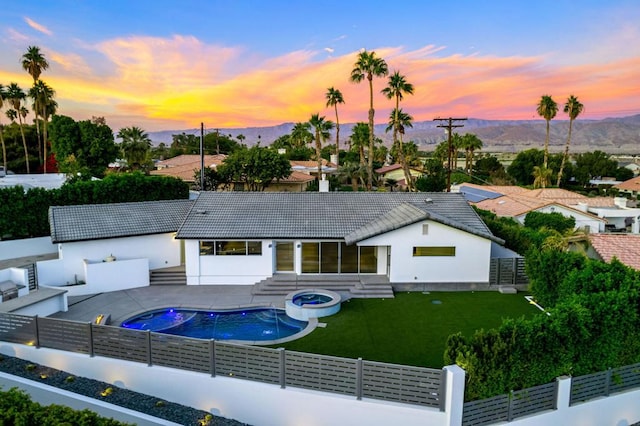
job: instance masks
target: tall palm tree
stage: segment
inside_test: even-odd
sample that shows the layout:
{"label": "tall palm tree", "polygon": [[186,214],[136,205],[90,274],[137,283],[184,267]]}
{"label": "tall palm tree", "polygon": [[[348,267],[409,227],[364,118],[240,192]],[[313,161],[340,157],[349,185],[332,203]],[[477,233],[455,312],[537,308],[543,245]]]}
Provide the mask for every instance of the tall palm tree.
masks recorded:
{"label": "tall palm tree", "polygon": [[[49,64],[45,57],[41,52],[39,47],[35,46],[29,46],[26,53],[22,57],[22,68],[29,73],[33,79],[34,87],[39,79],[41,73],[49,67]],[[39,100],[34,96],[34,108],[35,120],[38,143],[38,149],[40,161],[42,161],[42,152],[40,143],[41,139],[40,134],[40,128],[38,118],[41,108],[38,104]]]}
{"label": "tall palm tree", "polygon": [[147,133],[139,127],[134,126],[122,128],[118,133],[117,137],[122,139],[121,146],[121,150],[130,168],[137,169],[144,162],[151,147],[151,141]]}
{"label": "tall palm tree", "polygon": [[43,169],[44,173],[47,173],[48,143],[48,126],[49,118],[53,116],[57,112],[58,104],[56,101],[51,98],[47,99],[45,104],[41,106],[41,115],[43,119],[43,133],[44,155],[44,167]]}
{"label": "tall palm tree", "polygon": [[291,143],[294,148],[298,148],[303,147],[309,144],[313,139],[313,135],[310,130],[312,125],[308,122],[297,122],[294,126],[291,132],[290,137]]}
{"label": "tall palm tree", "polygon": [[370,100],[370,105],[368,114],[369,122],[369,147],[368,168],[367,189],[371,190],[373,183],[373,171],[374,133],[374,116],[375,112],[373,104],[373,77],[383,77],[388,75],[388,67],[385,61],[381,58],[376,57],[375,51],[369,52],[364,50],[358,54],[357,62],[351,72],[350,80],[356,83],[360,83],[366,78],[369,84]]}
{"label": "tall palm tree", "polygon": [[[47,143],[47,123],[48,117],[45,119],[46,112],[49,107],[49,103],[53,102],[53,98],[55,97],[55,91],[46,83],[41,80],[37,80],[29,91],[28,96],[33,99],[33,110],[36,116],[36,121],[38,137],[40,141],[39,122],[37,118],[39,116],[43,118],[42,144],[44,153],[44,173],[46,173]],[[38,146],[39,155],[42,156],[42,152],[40,142]]]}
{"label": "tall palm tree", "polygon": [[568,136],[565,147],[564,153],[561,164],[560,169],[558,173],[557,180],[557,186],[560,187],[560,182],[562,177],[565,164],[568,158],[569,149],[571,141],[572,131],[572,125],[574,120],[582,113],[584,109],[584,105],[579,102],[578,98],[573,95],[570,95],[565,104],[563,109],[564,113],[568,114],[570,119],[569,124]]}
{"label": "tall palm tree", "polygon": [[[3,126],[4,125],[0,124],[0,142],[2,147],[3,163],[3,169],[6,173],[7,169],[7,160],[6,147],[3,135]],[[6,95],[4,86],[0,83],[0,112],[4,106],[4,100]]]}
{"label": "tall palm tree", "polygon": [[329,120],[325,120],[325,116],[319,116],[319,114],[313,114],[309,121],[310,126],[314,127],[315,139],[315,144],[318,173],[318,180],[321,180],[322,164],[321,149],[322,151],[322,142],[329,138],[330,134],[330,130],[334,129],[334,123]]}
{"label": "tall palm tree", "polygon": [[406,81],[406,77],[396,71],[388,77],[388,87],[383,88],[381,92],[389,99],[395,99],[395,108],[391,113],[396,115],[396,117],[390,119],[390,123],[393,122],[393,145],[399,144],[398,150],[400,163],[402,165],[406,183],[409,190],[413,190],[412,179],[408,165],[405,159],[402,138],[398,139],[399,127],[400,122],[397,115],[400,113],[399,103],[403,98],[405,94],[414,94],[414,86]]}
{"label": "tall palm tree", "polygon": [[388,127],[386,129],[387,132],[393,130],[395,134],[394,137],[398,139],[398,141],[394,143],[399,161],[402,166],[406,184],[408,191],[414,191],[413,178],[409,169],[409,164],[406,158],[404,146],[402,139],[405,132],[405,128],[412,128],[413,117],[399,109],[394,108],[390,114]]}
{"label": "tall palm tree", "polygon": [[543,95],[540,100],[537,106],[537,112],[539,116],[543,117],[546,121],[546,137],[544,147],[544,156],[543,165],[546,170],[548,166],[548,149],[550,133],[550,121],[556,116],[558,109],[558,104],[554,101],[550,95]]}
{"label": "tall palm tree", "polygon": [[339,145],[339,137],[340,127],[337,104],[345,104],[342,93],[337,89],[330,87],[327,91],[325,95],[326,101],[326,107],[333,106],[335,110],[336,122],[336,165],[340,164],[339,163],[339,154],[340,150]]}
{"label": "tall palm tree", "polygon": [[25,111],[28,112],[22,105],[22,103],[26,97],[25,93],[17,84],[12,82],[7,88],[6,94],[6,98],[16,114],[19,121],[20,128],[23,144],[27,174],[30,174],[29,162],[27,145],[23,127],[23,122],[22,118],[26,116]]}
{"label": "tall palm tree", "polygon": [[462,146],[465,151],[465,170],[468,175],[471,176],[473,164],[473,159],[475,151],[482,148],[483,144],[482,140],[478,138],[476,134],[470,133],[466,133],[462,138]]}

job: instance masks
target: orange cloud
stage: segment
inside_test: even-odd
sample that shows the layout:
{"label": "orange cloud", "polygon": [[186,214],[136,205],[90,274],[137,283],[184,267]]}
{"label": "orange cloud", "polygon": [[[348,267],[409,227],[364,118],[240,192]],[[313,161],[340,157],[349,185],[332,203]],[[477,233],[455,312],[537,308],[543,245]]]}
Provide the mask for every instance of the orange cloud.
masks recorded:
{"label": "orange cloud", "polygon": [[[149,130],[195,127],[203,120],[210,127],[237,127],[271,125],[308,120],[311,114],[318,112],[334,120],[334,110],[325,106],[325,91],[332,86],[342,91],[345,101],[339,108],[341,122],[366,121],[369,104],[369,91],[367,81],[355,85],[348,80],[358,52],[327,58],[324,49],[295,51],[275,58],[265,58],[247,53],[242,48],[208,45],[194,37],[177,35],[169,38],[132,37],[109,40],[94,46],[84,46],[82,50],[93,49],[91,61],[78,54],[51,53],[49,58],[65,72],[49,72],[45,79],[57,91],[61,114],[66,107],[92,114],[77,119],[89,118],[93,115],[103,115],[125,125],[144,125]],[[376,48],[376,53],[387,61],[390,71],[399,70],[415,87],[415,95],[406,95],[401,107],[418,121],[431,120],[437,116],[463,116],[492,119],[536,119],[535,106],[542,94],[551,94],[560,105],[569,94],[575,94],[594,115],[609,111],[631,110],[638,112],[637,100],[640,94],[640,58],[635,57],[602,64],[592,63],[572,66],[553,64],[545,57],[502,57],[487,55],[445,55],[446,47],[429,45],[412,51],[399,47]],[[379,92],[387,83],[387,78],[374,78],[376,122],[385,123],[394,104]],[[95,52],[100,54],[102,62],[96,62]]]}
{"label": "orange cloud", "polygon": [[24,17],[25,22],[32,28],[39,32],[40,32],[49,36],[53,34],[48,28],[43,25],[40,24],[27,17]]}

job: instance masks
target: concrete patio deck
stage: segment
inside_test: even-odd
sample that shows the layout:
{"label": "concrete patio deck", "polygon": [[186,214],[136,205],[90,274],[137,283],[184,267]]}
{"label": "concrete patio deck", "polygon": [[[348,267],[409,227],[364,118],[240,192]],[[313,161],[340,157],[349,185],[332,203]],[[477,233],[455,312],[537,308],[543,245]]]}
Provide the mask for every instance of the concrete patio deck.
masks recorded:
{"label": "concrete patio deck", "polygon": [[237,285],[176,286],[170,285],[162,285],[96,294],[97,295],[68,297],[69,311],[56,313],[50,317],[85,322],[92,322],[98,314],[111,315],[111,324],[115,325],[138,313],[154,309],[169,307],[179,307],[203,309],[220,309],[253,306],[269,306],[284,308],[284,296],[258,296],[250,294],[253,286]]}

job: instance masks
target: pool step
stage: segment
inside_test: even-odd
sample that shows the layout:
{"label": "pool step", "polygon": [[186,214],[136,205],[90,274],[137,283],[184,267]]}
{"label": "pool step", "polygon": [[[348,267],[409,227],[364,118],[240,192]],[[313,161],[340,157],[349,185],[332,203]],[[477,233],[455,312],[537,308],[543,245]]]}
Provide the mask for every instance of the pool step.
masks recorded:
{"label": "pool step", "polygon": [[154,270],[150,271],[150,285],[186,285],[187,283],[186,275],[184,267],[178,267],[176,268],[170,268]]}
{"label": "pool step", "polygon": [[252,290],[252,294],[257,295],[285,295],[293,291],[305,289],[320,288],[336,292],[347,298],[394,298],[393,290],[386,276],[331,275],[304,275],[300,276],[293,274],[282,274],[270,277],[255,284]]}

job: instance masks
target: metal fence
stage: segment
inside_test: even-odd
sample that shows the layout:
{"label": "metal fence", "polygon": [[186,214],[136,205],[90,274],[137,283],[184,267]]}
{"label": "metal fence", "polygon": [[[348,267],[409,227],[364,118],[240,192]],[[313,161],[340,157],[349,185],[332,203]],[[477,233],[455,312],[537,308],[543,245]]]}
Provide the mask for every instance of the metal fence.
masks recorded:
{"label": "metal fence", "polygon": [[556,382],[537,386],[482,400],[464,403],[463,414],[463,425],[485,425],[503,421],[511,421],[517,418],[537,413],[543,411],[556,409],[558,387]]}
{"label": "metal fence", "polygon": [[640,387],[640,363],[635,364],[591,374],[576,377],[572,379],[571,388],[570,405],[603,396],[607,396],[613,393],[621,392],[626,390]]}
{"label": "metal fence", "polygon": [[444,370],[415,367],[305,353],[192,338],[43,317],[34,317],[0,313],[0,341],[44,347],[86,354],[91,356],[95,355],[210,374],[278,385],[283,388],[288,386],[354,396],[358,399],[369,398],[432,407],[444,410]]}
{"label": "metal fence", "polygon": [[490,261],[490,270],[489,279],[490,285],[527,285],[529,281],[525,271],[525,258],[492,258]]}

